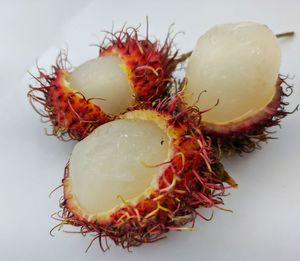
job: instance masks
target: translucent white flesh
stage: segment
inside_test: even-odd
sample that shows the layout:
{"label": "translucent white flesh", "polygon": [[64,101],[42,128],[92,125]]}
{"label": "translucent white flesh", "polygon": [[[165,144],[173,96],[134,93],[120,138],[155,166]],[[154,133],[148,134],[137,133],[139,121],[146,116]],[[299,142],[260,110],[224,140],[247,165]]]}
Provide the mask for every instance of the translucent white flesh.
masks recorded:
{"label": "translucent white flesh", "polygon": [[155,175],[159,173],[161,168],[157,167],[153,168],[146,167],[144,163],[152,165],[156,165],[167,160],[170,143],[169,139],[165,132],[158,127],[154,122],[143,120],[127,120],[123,119],[107,123],[99,127],[90,135],[76,145],[72,153],[70,161],[70,167],[71,189],[77,200],[81,208],[85,209],[88,213],[93,214],[105,212],[122,203],[118,195],[121,195],[126,201],[138,196],[150,186]]}
{"label": "translucent white flesh", "polygon": [[200,109],[207,109],[213,107],[219,98],[219,104],[213,109],[203,115],[203,121],[219,124],[231,121],[241,120],[253,114],[262,108],[271,100],[275,93],[275,87],[280,65],[280,48],[277,39],[270,29],[264,25],[248,22],[243,23],[225,24],[216,26],[211,29],[199,39],[187,67],[186,76],[188,79],[188,83],[186,91],[186,99],[189,105],[195,104],[201,91],[206,90],[207,92],[202,94],[197,104]]}
{"label": "translucent white flesh", "polygon": [[132,96],[131,89],[125,72],[122,68],[122,62],[118,56],[106,56],[87,61],[74,70],[67,79],[70,84],[70,87],[82,93],[87,98],[100,98],[105,100],[95,99],[93,100],[105,113],[117,115],[125,111],[129,107]]}

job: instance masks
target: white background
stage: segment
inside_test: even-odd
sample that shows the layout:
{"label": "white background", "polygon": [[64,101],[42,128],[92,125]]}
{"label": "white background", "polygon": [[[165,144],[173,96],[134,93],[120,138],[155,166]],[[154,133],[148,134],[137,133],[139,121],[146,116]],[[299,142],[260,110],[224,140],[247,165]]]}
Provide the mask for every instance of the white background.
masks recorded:
{"label": "white background", "polygon": [[75,143],[65,143],[44,135],[44,126],[29,105],[26,95],[30,78],[26,70],[33,70],[36,61],[46,68],[53,63],[60,48],[68,46],[71,61],[75,66],[97,55],[97,48],[88,46],[99,42],[103,35],[99,31],[111,29],[113,20],[117,29],[126,21],[130,25],[145,24],[145,16],[149,15],[150,27],[150,34],[163,40],[170,24],[176,22],[175,31],[184,31],[186,35],[179,35],[176,39],[177,47],[182,51],[193,49],[196,39],[214,24],[234,21],[251,20],[267,24],[275,33],[294,29],[297,35],[292,39],[280,40],[283,54],[281,72],[294,75],[295,93],[290,99],[292,109],[300,100],[300,0],[208,1],[155,1],[131,0],[81,1],[77,0],[67,1],[10,1],[0,0],[0,88],[1,92],[0,113],[0,164],[1,168],[0,195],[0,261],[19,260],[166,260],[250,260],[295,261],[300,260],[300,127],[299,112],[284,119],[276,135],[280,139],[270,141],[263,149],[242,157],[236,157],[226,160],[227,169],[239,183],[239,189],[232,191],[231,195],[225,199],[226,207],[234,210],[233,214],[217,211],[213,220],[209,222],[198,220],[195,232],[178,232],[168,233],[167,239],[154,244],[136,248],[130,253],[112,245],[110,252],[102,253],[95,243],[87,254],[83,253],[92,238],[58,232],[54,238],[49,236],[49,230],[57,223],[49,217],[54,212],[58,210],[58,200],[61,194],[61,189],[49,199],[48,195],[51,190],[60,184],[64,166]]}

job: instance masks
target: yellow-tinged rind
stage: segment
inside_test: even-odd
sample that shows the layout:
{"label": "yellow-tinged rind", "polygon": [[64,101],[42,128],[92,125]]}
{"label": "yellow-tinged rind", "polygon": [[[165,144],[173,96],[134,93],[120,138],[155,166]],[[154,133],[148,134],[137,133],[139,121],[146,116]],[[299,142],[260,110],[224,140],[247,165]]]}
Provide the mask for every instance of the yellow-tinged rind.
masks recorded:
{"label": "yellow-tinged rind", "polygon": [[[138,203],[145,199],[149,198],[150,195],[159,189],[158,185],[158,181],[160,177],[164,171],[164,168],[160,168],[160,172],[153,176],[152,182],[146,190],[136,197],[127,200],[120,198],[120,204],[113,208],[108,211],[99,213],[91,214],[81,208],[76,197],[72,192],[72,184],[70,176],[66,174],[64,181],[64,192],[65,198],[68,202],[68,206],[72,211],[73,213],[90,222],[105,223],[109,222],[112,214],[125,207],[129,205],[134,206]],[[171,117],[164,116],[153,110],[135,110],[137,111],[132,111],[120,116],[120,119],[138,119],[152,121],[156,123],[159,128],[165,131],[170,140],[170,146],[168,154],[168,159],[172,158],[174,153],[172,143],[180,133],[180,130],[173,127],[168,126],[167,124]],[[171,189],[176,183],[176,179],[174,179],[171,186],[167,189]]]}
{"label": "yellow-tinged rind", "polygon": [[[61,221],[59,226],[70,225],[78,227],[83,234],[92,233],[98,238],[102,251],[107,245],[107,238],[111,239],[115,244],[127,249],[146,243],[154,242],[164,238],[163,234],[171,230],[191,230],[197,216],[209,221],[212,217],[206,217],[196,208],[214,208],[223,204],[223,197],[227,188],[235,187],[236,183],[229,176],[215,156],[211,146],[211,141],[203,135],[198,125],[191,124],[190,118],[195,118],[188,114],[191,108],[175,113],[173,109],[177,101],[171,98],[162,100],[151,109],[144,104],[142,108],[128,112],[123,117],[130,119],[153,119],[161,128],[165,128],[170,138],[171,145],[170,151],[171,159],[163,164],[164,169],[157,176],[157,182],[152,183],[148,190],[136,202],[128,204],[124,203],[114,207],[114,211],[101,216],[85,214],[80,208],[72,194],[70,183],[68,165],[65,170],[65,178],[63,182],[65,195],[60,205],[63,210],[58,214]],[[193,222],[190,227],[186,227],[187,222]],[[223,184],[228,182],[229,186]]]}

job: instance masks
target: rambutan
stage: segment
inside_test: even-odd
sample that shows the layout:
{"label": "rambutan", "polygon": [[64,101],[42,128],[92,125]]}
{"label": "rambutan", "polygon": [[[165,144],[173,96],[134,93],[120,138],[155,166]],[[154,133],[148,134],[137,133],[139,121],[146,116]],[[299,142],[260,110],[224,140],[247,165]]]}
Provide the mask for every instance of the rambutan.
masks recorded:
{"label": "rambutan", "polygon": [[[60,139],[65,140],[71,139],[80,140],[85,137],[98,126],[113,119],[113,117],[103,112],[91,99],[87,99],[83,94],[71,88],[66,79],[69,75],[69,72],[64,68],[65,60],[62,60],[60,56],[52,74],[47,74],[41,70],[39,76],[34,78],[40,83],[38,87],[30,86],[28,96],[33,107],[38,114],[40,114],[45,122],[51,122],[52,128],[50,135],[54,135]],[[41,110],[36,103],[38,103],[42,106]]]}
{"label": "rambutan", "polygon": [[291,95],[292,87],[285,82],[287,78],[279,74],[280,62],[280,48],[276,37],[268,27],[264,25],[250,22],[217,25],[200,37],[187,65],[186,73],[187,83],[182,92],[184,102],[190,106],[195,104],[201,112],[207,110],[202,116],[201,126],[204,133],[210,136],[217,147],[226,154],[234,151],[239,153],[244,152],[250,152],[259,146],[259,142],[268,140],[270,133],[267,128],[279,125],[279,121],[287,115],[285,97]]}
{"label": "rambutan", "polygon": [[[107,33],[104,43],[100,47],[99,57],[88,61],[74,69],[67,68],[68,61],[64,55],[60,55],[52,73],[48,74],[42,70],[37,78],[38,87],[31,86],[28,95],[37,112],[51,121],[52,125],[52,134],[63,139],[67,137],[77,140],[81,140],[97,127],[104,123],[114,119],[118,115],[123,113],[130,107],[141,101],[153,101],[163,94],[168,93],[172,80],[172,74],[178,64],[182,59],[176,57],[178,52],[173,50],[172,41],[169,34],[162,45],[157,41],[149,41],[148,36],[148,28],[146,37],[139,37],[138,28],[129,28],[113,33]],[[42,105],[42,110],[37,109],[35,101]]]}
{"label": "rambutan", "polygon": [[104,249],[103,243],[109,237],[116,244],[126,248],[156,241],[162,238],[164,233],[170,230],[185,230],[189,229],[185,224],[196,219],[196,215],[204,218],[197,208],[202,207],[208,208],[219,207],[223,204],[222,197],[226,188],[223,181],[235,186],[234,182],[224,171],[211,150],[210,142],[203,137],[200,130],[194,128],[185,121],[186,117],[176,116],[153,110],[135,110],[122,115],[120,119],[104,124],[96,129],[86,138],[78,143],[75,147],[65,171],[65,175],[63,180],[64,196],[61,203],[62,211],[58,214],[62,222],[57,226],[70,225],[80,227],[80,232],[84,234],[91,232],[96,233],[95,239],[99,240],[100,246]]}

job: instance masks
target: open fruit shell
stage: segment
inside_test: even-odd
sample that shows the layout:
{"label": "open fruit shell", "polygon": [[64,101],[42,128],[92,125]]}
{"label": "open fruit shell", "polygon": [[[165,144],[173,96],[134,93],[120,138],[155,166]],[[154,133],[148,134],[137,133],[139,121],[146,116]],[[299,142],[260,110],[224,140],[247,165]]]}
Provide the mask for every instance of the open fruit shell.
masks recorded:
{"label": "open fruit shell", "polygon": [[230,122],[226,124],[218,124],[218,125],[202,121],[201,126],[203,133],[211,138],[214,146],[218,148],[219,156],[221,156],[221,154],[228,155],[232,153],[236,153],[251,152],[261,147],[260,142],[266,142],[270,139],[275,138],[271,135],[275,132],[270,131],[269,128],[277,126],[280,126],[280,121],[286,116],[294,112],[297,108],[291,112],[287,111],[286,107],[290,104],[284,100],[285,98],[291,95],[293,90],[291,85],[286,82],[288,78],[282,75],[279,75],[276,85],[276,91],[271,101],[263,108],[259,111],[243,120],[235,122]]}
{"label": "open fruit shell", "polygon": [[[75,140],[81,140],[94,130],[98,126],[113,119],[114,117],[105,113],[90,99],[86,99],[84,95],[71,88],[67,80],[69,73],[66,67],[67,61],[63,53],[61,53],[55,66],[53,66],[53,74],[46,74],[43,70],[39,69],[39,76],[35,78],[39,85],[38,87],[31,86],[28,95],[30,102],[37,113],[41,115],[42,119],[46,122],[50,121],[52,125],[52,131],[48,135],[53,135],[62,140],[74,139]],[[41,105],[40,109],[37,105]]]}
{"label": "open fruit shell", "polygon": [[[173,41],[169,32],[162,46],[158,40],[152,41],[148,40],[148,26],[147,28],[146,37],[140,37],[138,28],[129,27],[116,32],[107,32],[103,42],[99,47],[99,57],[112,55],[117,56],[123,61],[123,69],[127,76],[133,97],[129,107],[143,101],[150,101],[150,103],[159,97],[168,95],[171,86],[173,82],[173,73],[177,65],[186,58],[177,56],[178,51],[173,49]],[[80,93],[71,87],[67,80],[68,75],[73,71],[67,58],[66,52],[62,51],[57,59],[56,65],[52,66],[53,72],[49,74],[43,69],[38,68],[39,76],[33,76],[37,82],[37,86],[30,86],[30,90],[28,93],[29,100],[36,112],[40,114],[45,122],[50,121],[52,125],[52,131],[48,134],[56,136],[60,139],[65,140],[71,139],[76,140],[82,140],[97,127],[106,122],[113,120],[117,115],[110,115],[106,113],[92,101],[101,97],[86,98],[84,93]]]}
{"label": "open fruit shell", "polygon": [[197,128],[201,128],[204,135],[210,138],[218,158],[222,158],[222,156],[228,156],[234,153],[242,154],[243,153],[248,153],[261,148],[261,142],[266,142],[270,139],[274,139],[273,135],[274,131],[269,130],[269,128],[279,126],[282,119],[288,115],[293,113],[298,110],[298,106],[292,111],[287,111],[287,106],[290,104],[284,100],[291,95],[293,91],[293,86],[288,83],[289,76],[279,75],[275,86],[276,90],[274,95],[270,102],[260,110],[240,121],[228,122],[224,124],[216,124],[201,120],[201,115],[208,110],[212,110],[215,108],[213,107],[201,112],[197,106],[188,106],[185,101],[185,87],[187,83],[187,79],[185,79],[181,82],[177,96],[178,96],[177,107],[179,110],[186,110],[191,123]]}
{"label": "open fruit shell", "polygon": [[182,61],[183,57],[177,57],[178,50],[172,50],[174,49],[170,31],[168,34],[162,45],[158,40],[150,41],[148,37],[148,25],[145,38],[139,35],[139,28],[130,27],[114,33],[108,33],[103,42],[99,47],[99,55],[100,57],[112,55],[118,56],[123,62],[123,67],[128,76],[128,80],[134,94],[136,102],[141,101],[153,101],[165,93],[168,93],[170,86],[173,82],[172,74],[178,64]]}
{"label": "open fruit shell", "polygon": [[[185,117],[178,117],[153,110],[138,110],[129,112],[121,117],[125,119],[141,119],[153,121],[168,134],[171,139],[170,151],[171,159],[167,162],[162,163],[163,168],[146,191],[132,200],[124,200],[116,207],[105,213],[96,213],[92,215],[86,212],[81,208],[72,192],[72,187],[67,164],[63,181],[64,191],[64,197],[61,203],[62,211],[59,215],[61,219],[59,226],[68,224],[80,227],[83,234],[93,232],[98,235],[94,238],[99,240],[100,245],[103,249],[102,240],[110,237],[116,244],[126,248],[156,241],[162,238],[164,233],[170,230],[186,230],[185,224],[191,221],[195,221],[196,215],[204,218],[201,213],[196,210],[199,206],[207,208],[218,207],[223,204],[222,198],[226,188],[236,185],[216,160],[210,146],[209,140],[205,139],[199,129],[195,129],[185,122]],[[230,186],[225,186],[222,182],[228,182]]]}

